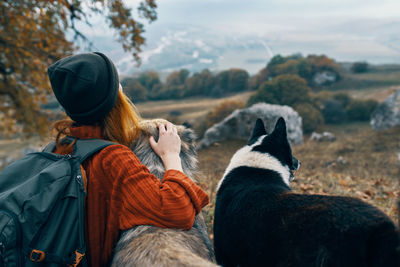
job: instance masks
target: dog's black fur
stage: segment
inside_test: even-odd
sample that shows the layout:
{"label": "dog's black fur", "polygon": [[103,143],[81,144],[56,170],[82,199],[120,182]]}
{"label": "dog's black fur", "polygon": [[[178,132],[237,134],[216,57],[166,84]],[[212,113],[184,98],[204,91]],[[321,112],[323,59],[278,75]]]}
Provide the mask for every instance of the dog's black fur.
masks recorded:
{"label": "dog's black fur", "polygon": [[[399,232],[392,220],[378,209],[358,199],[347,197],[299,194],[293,193],[281,173],[269,167],[266,161],[264,167],[255,167],[249,161],[235,166],[229,170],[229,166],[217,193],[214,224],[214,244],[217,263],[226,266],[362,266],[400,266]],[[289,172],[297,167],[297,160],[292,157],[290,146],[287,140],[285,121],[280,117],[272,134],[267,135],[262,121],[258,120],[248,145],[253,153],[268,154],[279,161]]]}

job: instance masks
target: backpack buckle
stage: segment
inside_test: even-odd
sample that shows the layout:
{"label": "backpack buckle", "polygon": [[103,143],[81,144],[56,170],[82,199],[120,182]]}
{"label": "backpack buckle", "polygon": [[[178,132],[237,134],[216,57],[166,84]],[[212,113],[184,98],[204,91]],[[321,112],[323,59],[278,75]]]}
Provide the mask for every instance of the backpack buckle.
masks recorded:
{"label": "backpack buckle", "polygon": [[34,262],[40,262],[44,260],[45,256],[45,252],[39,250],[35,250],[35,249],[31,251],[30,256],[30,260]]}

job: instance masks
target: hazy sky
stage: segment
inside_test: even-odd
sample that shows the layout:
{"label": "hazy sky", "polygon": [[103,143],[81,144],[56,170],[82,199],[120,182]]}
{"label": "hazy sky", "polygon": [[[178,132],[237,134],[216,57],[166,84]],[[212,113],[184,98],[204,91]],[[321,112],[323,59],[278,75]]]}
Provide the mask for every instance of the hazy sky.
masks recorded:
{"label": "hazy sky", "polygon": [[[307,25],[312,25],[318,27],[325,25],[329,25],[356,19],[367,20],[387,21],[398,20],[400,15],[400,0],[333,0],[329,1],[325,0],[276,0],[274,1],[268,0],[162,0],[158,2],[158,20],[153,24],[172,23],[178,23],[193,24],[207,26],[211,26],[221,30],[232,31],[238,31],[244,33],[262,33],[287,28],[291,29]],[[134,6],[137,1],[125,1],[131,5]]]}
{"label": "hazy sky", "polygon": [[[341,61],[366,60],[373,63],[400,63],[400,0],[275,0],[160,0],[157,7],[158,19],[149,25],[145,23],[145,36],[149,41],[149,47],[144,47],[143,50],[152,49],[151,45],[161,39],[170,25],[203,27],[205,32],[210,32],[214,35],[227,36],[235,38],[262,38],[267,41],[273,55],[278,53],[286,55],[299,52],[306,55],[311,53],[325,54]],[[83,30],[90,35],[99,35],[112,34],[109,29],[96,21],[102,21],[97,18],[92,18],[96,25],[95,29]],[[124,0],[130,7],[137,7],[139,0]]]}

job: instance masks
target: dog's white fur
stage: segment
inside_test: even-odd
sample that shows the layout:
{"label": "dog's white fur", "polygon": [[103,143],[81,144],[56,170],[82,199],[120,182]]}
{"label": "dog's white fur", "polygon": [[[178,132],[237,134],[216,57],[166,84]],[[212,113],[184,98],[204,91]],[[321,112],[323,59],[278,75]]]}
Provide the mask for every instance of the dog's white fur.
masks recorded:
{"label": "dog's white fur", "polygon": [[224,180],[227,174],[235,168],[244,166],[258,168],[267,169],[278,172],[285,183],[289,186],[290,184],[290,171],[288,166],[283,166],[279,160],[267,153],[263,153],[255,151],[251,151],[254,146],[260,145],[263,139],[267,135],[263,135],[253,144],[251,146],[247,145],[237,151],[233,156],[222,178],[219,182],[217,186],[217,191],[218,191]]}

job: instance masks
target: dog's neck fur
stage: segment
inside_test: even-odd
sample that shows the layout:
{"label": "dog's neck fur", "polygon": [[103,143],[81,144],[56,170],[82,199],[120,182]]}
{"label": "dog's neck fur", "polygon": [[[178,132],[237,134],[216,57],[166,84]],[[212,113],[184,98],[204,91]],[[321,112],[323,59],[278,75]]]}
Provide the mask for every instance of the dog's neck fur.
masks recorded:
{"label": "dog's neck fur", "polygon": [[278,173],[281,177],[285,184],[287,184],[290,188],[290,171],[288,167],[281,164],[279,160],[267,153],[263,153],[252,151],[253,147],[261,144],[262,140],[265,136],[261,136],[252,146],[247,145],[237,151],[233,156],[222,178],[219,182],[217,186],[217,191],[218,191],[227,174],[237,167],[242,167],[242,166],[258,168],[272,170]]}
{"label": "dog's neck fur", "polygon": [[[144,120],[140,122],[140,127],[141,131],[139,136],[131,146],[132,151],[137,155],[141,162],[143,164],[148,168],[150,172],[156,176],[157,176],[161,181],[165,172],[165,168],[160,158],[152,149],[148,140],[150,136],[154,136],[157,141],[159,132],[157,127],[157,123],[165,123],[168,121],[161,119],[154,119],[152,120]],[[181,139],[181,151],[180,155],[182,164],[183,172],[194,181],[198,171],[197,160],[197,155],[195,147],[195,141],[196,137],[194,131],[181,125],[177,126],[178,134]]]}

